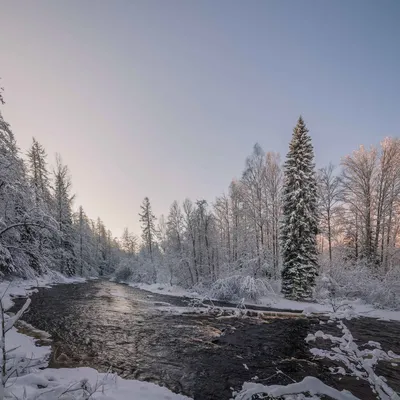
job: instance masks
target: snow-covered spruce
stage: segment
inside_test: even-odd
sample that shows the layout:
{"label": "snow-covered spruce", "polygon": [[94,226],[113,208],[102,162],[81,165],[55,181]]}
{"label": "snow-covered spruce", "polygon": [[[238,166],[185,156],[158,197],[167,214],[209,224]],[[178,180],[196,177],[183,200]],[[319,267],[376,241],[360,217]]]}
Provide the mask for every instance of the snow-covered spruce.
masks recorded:
{"label": "snow-covered spruce", "polygon": [[316,238],[318,223],[317,200],[317,184],[315,170],[313,149],[307,128],[301,116],[294,130],[284,170],[284,176],[283,219],[281,229],[281,236],[283,263],[282,278],[282,291],[285,296],[292,299],[311,298],[317,272],[317,255]]}

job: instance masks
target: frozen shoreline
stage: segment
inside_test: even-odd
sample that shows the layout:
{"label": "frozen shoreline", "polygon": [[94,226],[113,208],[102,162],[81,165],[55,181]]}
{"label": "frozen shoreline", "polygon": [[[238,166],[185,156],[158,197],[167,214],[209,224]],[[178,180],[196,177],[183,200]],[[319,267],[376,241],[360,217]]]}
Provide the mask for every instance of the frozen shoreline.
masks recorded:
{"label": "frozen shoreline", "polygon": [[[301,311],[306,314],[319,313],[332,313],[332,307],[328,304],[324,304],[305,302],[300,302],[286,299],[278,295],[278,299],[262,298],[259,304],[246,303],[246,306],[262,306],[271,307],[278,310],[286,310]],[[366,304],[359,300],[354,300],[352,301],[346,301],[347,304],[352,307],[352,313],[363,317],[368,317],[386,320],[400,321],[400,311],[395,311],[375,308],[373,305]],[[196,298],[202,298],[203,296],[196,292],[186,290],[180,287],[163,284],[126,283],[130,286],[155,293],[181,297]],[[231,306],[235,306],[233,302]]]}
{"label": "frozen shoreline", "polygon": [[[36,399],[39,395],[41,400],[67,399],[83,399],[84,394],[89,395],[92,400],[124,400],[128,399],[137,400],[191,400],[188,397],[173,393],[166,388],[151,383],[134,380],[126,380],[112,373],[99,373],[96,369],[86,367],[53,369],[48,368],[40,369],[47,366],[51,351],[51,346],[37,346],[38,340],[30,336],[20,333],[14,326],[6,335],[6,348],[9,353],[21,366],[28,365],[26,373],[18,377],[11,377],[6,385],[5,399]],[[36,291],[35,287],[49,287],[55,284],[85,282],[86,278],[67,278],[59,274],[53,274],[49,276],[45,276],[35,280],[26,280],[18,279],[11,282],[0,282],[0,295],[4,294],[3,303],[6,309],[10,308],[13,304],[13,297],[21,296],[25,297]]]}

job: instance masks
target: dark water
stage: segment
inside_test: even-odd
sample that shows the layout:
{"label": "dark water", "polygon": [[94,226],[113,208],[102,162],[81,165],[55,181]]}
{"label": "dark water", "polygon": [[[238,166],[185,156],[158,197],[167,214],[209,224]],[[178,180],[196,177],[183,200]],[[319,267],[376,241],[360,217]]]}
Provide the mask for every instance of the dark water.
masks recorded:
{"label": "dark water", "polygon": [[[168,304],[176,306],[187,306],[188,300],[171,296],[155,294],[108,281],[92,281],[84,284],[59,285],[49,289],[41,289],[33,295],[31,308],[24,316],[25,321],[51,334],[53,339],[53,351],[50,367],[90,366],[104,372],[110,368],[123,377],[154,382],[199,400],[222,400],[231,398],[232,388],[238,390],[243,383],[257,376],[257,382],[268,384],[287,384],[309,375],[316,376],[328,384],[341,389],[346,388],[363,400],[375,399],[365,383],[351,378],[340,378],[331,375],[328,368],[334,364],[324,360],[315,360],[309,351],[310,347],[304,340],[308,333],[321,329],[337,333],[335,326],[320,326],[317,318],[275,318],[267,319],[221,317],[195,314],[173,315]],[[383,349],[400,353],[400,323],[385,322],[368,319],[357,319],[348,323],[355,337],[363,342],[373,340],[381,342]],[[400,369],[389,365],[379,366],[394,389],[400,391]],[[276,374],[277,368],[285,374]]]}

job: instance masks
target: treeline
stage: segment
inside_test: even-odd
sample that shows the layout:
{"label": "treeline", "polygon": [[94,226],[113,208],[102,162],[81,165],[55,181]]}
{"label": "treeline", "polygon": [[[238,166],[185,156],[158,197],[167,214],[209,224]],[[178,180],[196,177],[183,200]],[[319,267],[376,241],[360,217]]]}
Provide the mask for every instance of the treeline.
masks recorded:
{"label": "treeline", "polygon": [[[49,167],[46,152],[42,145],[34,138],[32,145],[24,158],[17,145],[16,140],[9,124],[5,121],[0,112],[0,278],[10,274],[29,277],[55,270],[67,275],[102,275],[113,271],[119,260],[120,252],[118,243],[100,220],[94,221],[89,219],[81,206],[76,213],[73,208],[74,197],[72,191],[70,174],[67,167],[57,155],[53,169]],[[0,100],[4,105],[2,96]]]}
{"label": "treeline", "polygon": [[[375,276],[399,270],[400,208],[400,139],[387,137],[380,145],[367,148],[363,146],[343,158],[337,169],[330,164],[318,170],[314,166],[311,139],[301,118],[295,128],[287,157],[283,161],[278,153],[264,151],[257,143],[247,159],[241,177],[231,182],[226,192],[209,204],[205,199],[174,201],[167,216],[154,216],[149,198],[145,198],[139,213],[142,230],[141,240],[126,228],[121,238],[116,240],[100,219],[90,220],[81,206],[75,212],[73,206],[74,198],[68,168],[57,155],[54,167],[50,167],[44,147],[35,138],[27,154],[22,156],[10,127],[0,113],[0,276],[11,274],[31,276],[53,270],[69,275],[107,275],[117,270],[117,274],[122,278],[146,282],[166,282],[187,287],[208,286],[217,280],[235,275],[268,278],[279,280],[291,259],[307,258],[313,262],[312,274],[337,269],[346,263],[346,268],[362,264]],[[295,225],[303,224],[308,235],[306,248]],[[300,132],[304,132],[307,151],[298,151]],[[292,272],[301,270],[307,265],[306,261],[291,265]],[[316,207],[307,194],[313,192],[316,188]],[[305,164],[307,159],[307,173],[301,170]],[[288,254],[283,246],[289,246],[292,250]],[[312,276],[308,281],[313,285],[316,280]],[[303,293],[311,291],[303,284]],[[314,246],[317,250],[314,258]]]}
{"label": "treeline", "polygon": [[[290,220],[283,218],[284,187],[289,185],[285,180],[290,152],[284,165],[279,154],[264,151],[257,143],[247,160],[241,178],[230,183],[227,193],[221,195],[210,205],[204,199],[193,201],[186,199],[181,203],[173,202],[168,215],[157,218],[153,215],[149,199],[144,200],[140,214],[143,232],[141,245],[124,260],[124,266],[131,270],[133,280],[149,282],[161,281],[191,287],[197,285],[208,285],[218,279],[237,274],[280,279],[284,265],[282,258],[282,232]],[[372,146],[368,149],[363,146],[341,160],[340,166],[336,168],[330,164],[318,170],[313,169],[311,154],[310,176],[314,174],[318,201],[311,215],[316,221],[315,241],[318,251],[315,262],[317,267],[316,273],[338,267],[344,263],[348,266],[364,264],[373,275],[382,275],[394,269],[399,269],[400,209],[400,141],[395,138],[387,138],[378,146]],[[294,225],[302,223],[295,211]],[[126,230],[126,237],[135,237]],[[295,186],[288,193],[295,193]]]}

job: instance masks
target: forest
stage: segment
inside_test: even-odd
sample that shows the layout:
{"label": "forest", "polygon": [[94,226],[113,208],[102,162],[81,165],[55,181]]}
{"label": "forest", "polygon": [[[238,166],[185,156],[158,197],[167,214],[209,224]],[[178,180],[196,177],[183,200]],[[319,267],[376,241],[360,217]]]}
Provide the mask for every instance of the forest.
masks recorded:
{"label": "forest", "polygon": [[[315,280],[309,284],[308,297],[322,298],[332,293],[343,298],[360,298],[379,307],[400,307],[400,298],[396,295],[400,288],[399,248],[400,222],[398,216],[400,201],[400,139],[387,137],[377,146],[361,146],[350,154],[344,156],[337,167],[330,163],[318,169],[314,167],[312,145],[309,150],[309,175],[305,192],[313,193],[314,206],[306,210],[303,216],[296,208],[296,201],[303,202],[302,194],[292,202],[286,199],[292,192],[291,174],[299,167],[291,164],[291,149],[284,160],[280,154],[264,151],[257,143],[246,160],[241,179],[230,182],[227,190],[210,204],[205,199],[174,201],[167,216],[162,215],[156,218],[152,211],[149,198],[145,198],[141,207],[140,220],[142,224],[141,241],[126,229],[120,243],[124,252],[116,274],[119,279],[150,283],[161,282],[195,289],[200,292],[211,292],[219,298],[235,300],[247,295],[255,299],[264,294],[272,287],[279,293],[287,252],[287,231],[303,222],[314,225],[310,244],[303,257],[313,256]],[[300,253],[296,247],[288,252]],[[267,286],[262,283],[266,280],[272,284]],[[289,220],[292,213],[296,216],[294,220]]]}
{"label": "forest", "polygon": [[[56,271],[68,276],[107,276],[122,281],[150,283],[165,283],[195,290],[201,293],[213,293],[215,297],[234,300],[245,296],[255,300],[269,291],[285,293],[285,279],[294,282],[284,270],[292,262],[290,253],[311,258],[291,267],[295,274],[301,265],[312,265],[312,277],[300,293],[288,295],[294,298],[316,298],[326,296],[326,289],[341,297],[358,297],[381,307],[399,308],[400,301],[395,294],[400,283],[399,252],[400,221],[398,215],[400,204],[400,139],[387,137],[379,145],[361,146],[348,155],[344,155],[338,166],[331,164],[316,169],[310,133],[301,117],[296,125],[287,157],[265,150],[257,143],[246,160],[241,178],[230,182],[227,190],[210,202],[203,199],[182,199],[174,201],[167,215],[154,216],[149,197],[145,197],[138,214],[143,230],[140,238],[127,228],[118,240],[99,218],[93,220],[88,217],[82,206],[76,207],[71,178],[68,167],[58,154],[52,167],[44,148],[34,137],[29,151],[21,151],[9,124],[0,115],[1,167],[1,189],[0,273],[3,277],[12,275],[30,278]],[[307,140],[306,153],[294,157],[295,139],[297,129],[303,130]],[[296,181],[300,179],[303,192],[293,199],[289,199]],[[306,159],[307,174],[296,176],[299,166]],[[294,234],[307,248],[300,251],[301,243],[287,245]],[[306,233],[292,233],[302,224],[310,228]],[[299,212],[298,204],[306,204]],[[289,218],[294,211],[295,219]]]}
{"label": "forest", "polygon": [[398,122],[400,99],[400,1],[350,1],[183,1],[179,0],[39,1],[1,3],[0,50],[0,400],[400,400],[400,140]]}

